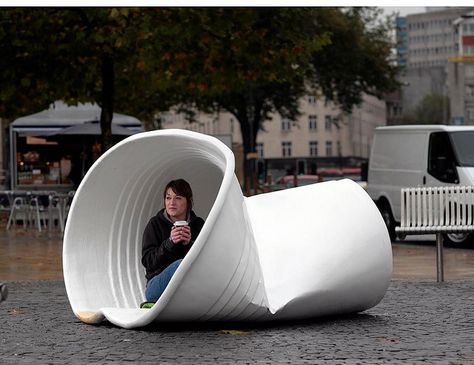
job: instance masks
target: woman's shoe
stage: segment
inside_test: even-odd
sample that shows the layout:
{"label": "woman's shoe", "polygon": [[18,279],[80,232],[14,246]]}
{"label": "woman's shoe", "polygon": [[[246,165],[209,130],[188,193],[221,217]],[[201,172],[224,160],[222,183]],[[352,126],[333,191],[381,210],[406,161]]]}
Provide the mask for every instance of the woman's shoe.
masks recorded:
{"label": "woman's shoe", "polygon": [[146,301],[140,304],[140,308],[143,308],[148,309],[152,308],[155,303],[156,302],[148,302]]}

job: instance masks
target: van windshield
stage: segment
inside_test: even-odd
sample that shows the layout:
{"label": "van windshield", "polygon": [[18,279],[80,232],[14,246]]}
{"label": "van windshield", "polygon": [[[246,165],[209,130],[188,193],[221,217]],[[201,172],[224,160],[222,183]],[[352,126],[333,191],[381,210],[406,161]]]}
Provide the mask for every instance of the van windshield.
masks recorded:
{"label": "van windshield", "polygon": [[457,132],[451,132],[450,134],[454,149],[460,166],[470,167],[474,167],[474,131],[461,131]]}

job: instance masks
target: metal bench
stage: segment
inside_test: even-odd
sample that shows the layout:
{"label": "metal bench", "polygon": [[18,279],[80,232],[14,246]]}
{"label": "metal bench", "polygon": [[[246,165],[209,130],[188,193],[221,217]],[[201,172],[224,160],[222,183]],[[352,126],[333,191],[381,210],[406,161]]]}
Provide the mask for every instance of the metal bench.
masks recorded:
{"label": "metal bench", "polygon": [[474,186],[448,186],[442,187],[405,188],[401,190],[401,219],[400,226],[395,228],[397,235],[402,238],[407,235],[414,234],[436,234],[437,258],[437,281],[440,282],[444,281],[443,263],[443,234],[452,233],[457,233],[474,232]]}

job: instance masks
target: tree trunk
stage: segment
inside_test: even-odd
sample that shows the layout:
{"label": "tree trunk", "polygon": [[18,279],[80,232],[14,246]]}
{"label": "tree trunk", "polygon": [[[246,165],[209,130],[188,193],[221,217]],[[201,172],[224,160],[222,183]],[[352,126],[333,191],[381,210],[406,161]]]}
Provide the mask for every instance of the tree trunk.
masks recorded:
{"label": "tree trunk", "polygon": [[251,124],[246,116],[246,113],[240,114],[239,122],[242,136],[243,146],[243,160],[244,182],[244,190],[247,194],[251,194],[251,191],[256,188],[255,183],[255,158],[248,153],[256,153],[256,143],[257,135],[259,128],[259,122],[258,118],[254,118]]}
{"label": "tree trunk", "polygon": [[104,53],[102,56],[101,72],[102,80],[102,93],[100,122],[102,142],[102,152],[106,151],[113,145],[111,128],[114,109],[114,64],[111,55]]}

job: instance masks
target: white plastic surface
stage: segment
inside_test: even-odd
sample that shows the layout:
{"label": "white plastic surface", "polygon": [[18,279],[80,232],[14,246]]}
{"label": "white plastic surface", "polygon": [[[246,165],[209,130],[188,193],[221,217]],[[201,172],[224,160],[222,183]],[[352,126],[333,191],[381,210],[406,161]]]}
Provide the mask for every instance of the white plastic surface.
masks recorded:
{"label": "white plastic surface", "polygon": [[[299,318],[362,311],[376,305],[383,297],[389,284],[392,268],[391,244],[385,225],[374,203],[359,185],[349,180],[322,183],[245,198],[234,174],[234,158],[232,152],[216,138],[183,130],[164,130],[137,134],[119,143],[101,157],[88,172],[75,195],[65,231],[63,261],[65,283],[72,309],[77,317],[87,323],[97,323],[105,319],[123,328],[135,328],[156,321],[264,320],[287,318]],[[140,262],[142,233],[147,222],[163,206],[162,191],[168,180],[185,178],[193,188],[196,213],[205,219],[205,224],[196,242],[179,267],[161,298],[152,309],[138,309],[139,303],[144,300],[145,283],[144,270]]]}

